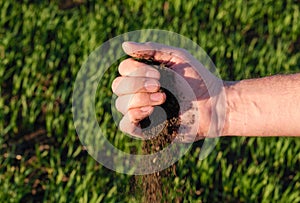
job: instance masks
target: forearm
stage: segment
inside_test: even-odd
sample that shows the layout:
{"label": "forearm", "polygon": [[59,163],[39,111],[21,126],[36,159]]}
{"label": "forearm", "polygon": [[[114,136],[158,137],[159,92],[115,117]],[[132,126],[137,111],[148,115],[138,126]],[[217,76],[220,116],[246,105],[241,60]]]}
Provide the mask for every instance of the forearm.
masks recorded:
{"label": "forearm", "polygon": [[300,74],[296,74],[292,75],[281,75],[256,79],[243,80],[238,82],[225,82],[225,87],[227,99],[227,114],[224,128],[223,135],[250,136],[300,136]]}

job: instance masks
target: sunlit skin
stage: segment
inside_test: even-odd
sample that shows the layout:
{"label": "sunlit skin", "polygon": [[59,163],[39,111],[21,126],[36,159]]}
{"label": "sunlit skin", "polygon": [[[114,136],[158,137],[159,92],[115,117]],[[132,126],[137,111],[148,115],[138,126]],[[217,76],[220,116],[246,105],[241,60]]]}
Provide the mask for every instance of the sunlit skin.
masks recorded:
{"label": "sunlit skin", "polygon": [[[280,75],[256,79],[252,79],[233,82],[225,81],[221,81],[226,97],[226,104],[224,106],[226,114],[221,136],[300,136],[300,74],[294,74],[290,75]],[[159,81],[160,75],[158,71],[149,65],[139,62],[130,58],[123,61],[119,66],[119,72],[121,76],[116,78],[112,85],[113,92],[118,96],[116,103],[116,108],[124,115],[120,123],[120,129],[125,132],[137,137],[143,136],[138,126],[140,121],[151,114],[154,106],[162,104],[166,99],[166,94],[158,92],[160,85]],[[155,43],[144,43],[126,42],[122,44],[124,50],[128,55],[139,58],[151,59],[164,64],[186,79],[189,86],[194,90],[197,100],[191,102],[197,107],[201,122],[199,126],[196,130],[197,134],[196,140],[203,139],[207,136],[211,122],[218,122],[218,118],[211,120],[211,108],[213,108],[208,89],[213,89],[215,85],[220,83],[220,79],[213,75],[205,68],[190,54],[186,50]],[[188,134],[183,141],[188,142],[195,139],[189,139]],[[177,86],[179,91],[184,91],[185,86]],[[198,66],[201,76],[195,70],[194,66]],[[180,115],[181,119],[186,119],[185,115]],[[205,84],[202,79],[205,78]]]}

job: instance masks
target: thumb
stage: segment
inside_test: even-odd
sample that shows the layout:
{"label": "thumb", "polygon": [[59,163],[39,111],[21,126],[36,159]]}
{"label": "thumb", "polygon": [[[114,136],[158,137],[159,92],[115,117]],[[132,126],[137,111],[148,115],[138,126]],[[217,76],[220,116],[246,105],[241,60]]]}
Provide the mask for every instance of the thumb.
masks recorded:
{"label": "thumb", "polygon": [[183,49],[152,42],[142,43],[131,42],[129,41],[124,43],[123,42],[122,47],[126,54],[127,54],[133,57],[144,59],[150,59],[157,62],[162,63],[169,66],[180,63],[184,62],[189,61],[189,60],[191,56],[187,51]]}

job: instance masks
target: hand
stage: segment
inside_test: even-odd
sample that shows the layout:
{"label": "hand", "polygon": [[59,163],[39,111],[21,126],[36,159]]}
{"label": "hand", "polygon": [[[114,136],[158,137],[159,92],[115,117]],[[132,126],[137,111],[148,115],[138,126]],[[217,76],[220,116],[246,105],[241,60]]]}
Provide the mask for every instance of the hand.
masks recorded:
{"label": "hand", "polygon": [[[127,55],[141,59],[150,59],[159,63],[163,64],[176,73],[174,79],[174,83],[170,85],[175,87],[176,91],[185,95],[184,99],[179,102],[181,107],[179,116],[181,121],[181,125],[187,125],[180,133],[182,142],[192,142],[207,137],[219,136],[213,135],[210,131],[215,132],[215,128],[219,128],[219,118],[214,109],[218,105],[214,96],[219,95],[223,87],[223,82],[212,74],[198,61],[189,53],[183,49],[173,47],[155,43],[147,43],[123,42],[123,48]],[[118,97],[116,101],[116,108],[124,115],[119,125],[121,130],[134,136],[142,138],[142,132],[139,126],[139,122],[151,114],[155,106],[159,105],[165,102],[167,96],[163,93],[158,91],[160,88],[159,80],[161,76],[159,72],[151,66],[130,58],[121,62],[119,66],[119,72],[121,76],[116,78],[113,82],[112,87],[113,91]],[[193,92],[193,96],[191,93],[190,88]]]}

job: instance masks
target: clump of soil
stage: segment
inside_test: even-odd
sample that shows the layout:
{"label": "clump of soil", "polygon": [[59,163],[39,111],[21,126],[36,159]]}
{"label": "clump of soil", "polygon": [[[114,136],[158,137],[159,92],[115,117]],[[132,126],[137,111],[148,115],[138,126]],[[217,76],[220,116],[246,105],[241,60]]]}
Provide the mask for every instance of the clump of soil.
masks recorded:
{"label": "clump of soil", "polygon": [[[180,125],[180,121],[178,116],[180,107],[178,102],[174,95],[169,91],[163,87],[169,86],[175,82],[173,77],[168,70],[167,72],[165,67],[162,65],[158,66],[154,66],[161,72],[161,80],[160,78],[161,87],[160,91],[166,93],[166,99],[165,103],[154,109],[154,111],[150,117],[146,118],[140,122],[141,128],[145,130],[143,130],[144,135],[152,138],[143,142],[143,154],[151,154],[162,150],[171,143],[176,136],[177,136],[177,132]],[[142,176],[140,186],[142,189],[144,199],[143,202],[149,202],[153,203],[158,202],[163,202],[163,198],[164,194],[168,194],[168,187],[162,188],[162,179],[169,177],[173,174],[176,175],[176,168],[174,164],[165,170]],[[158,113],[161,112],[161,107],[165,112],[167,118],[162,118],[162,116]],[[171,159],[167,157],[162,161],[166,160],[166,163]]]}

